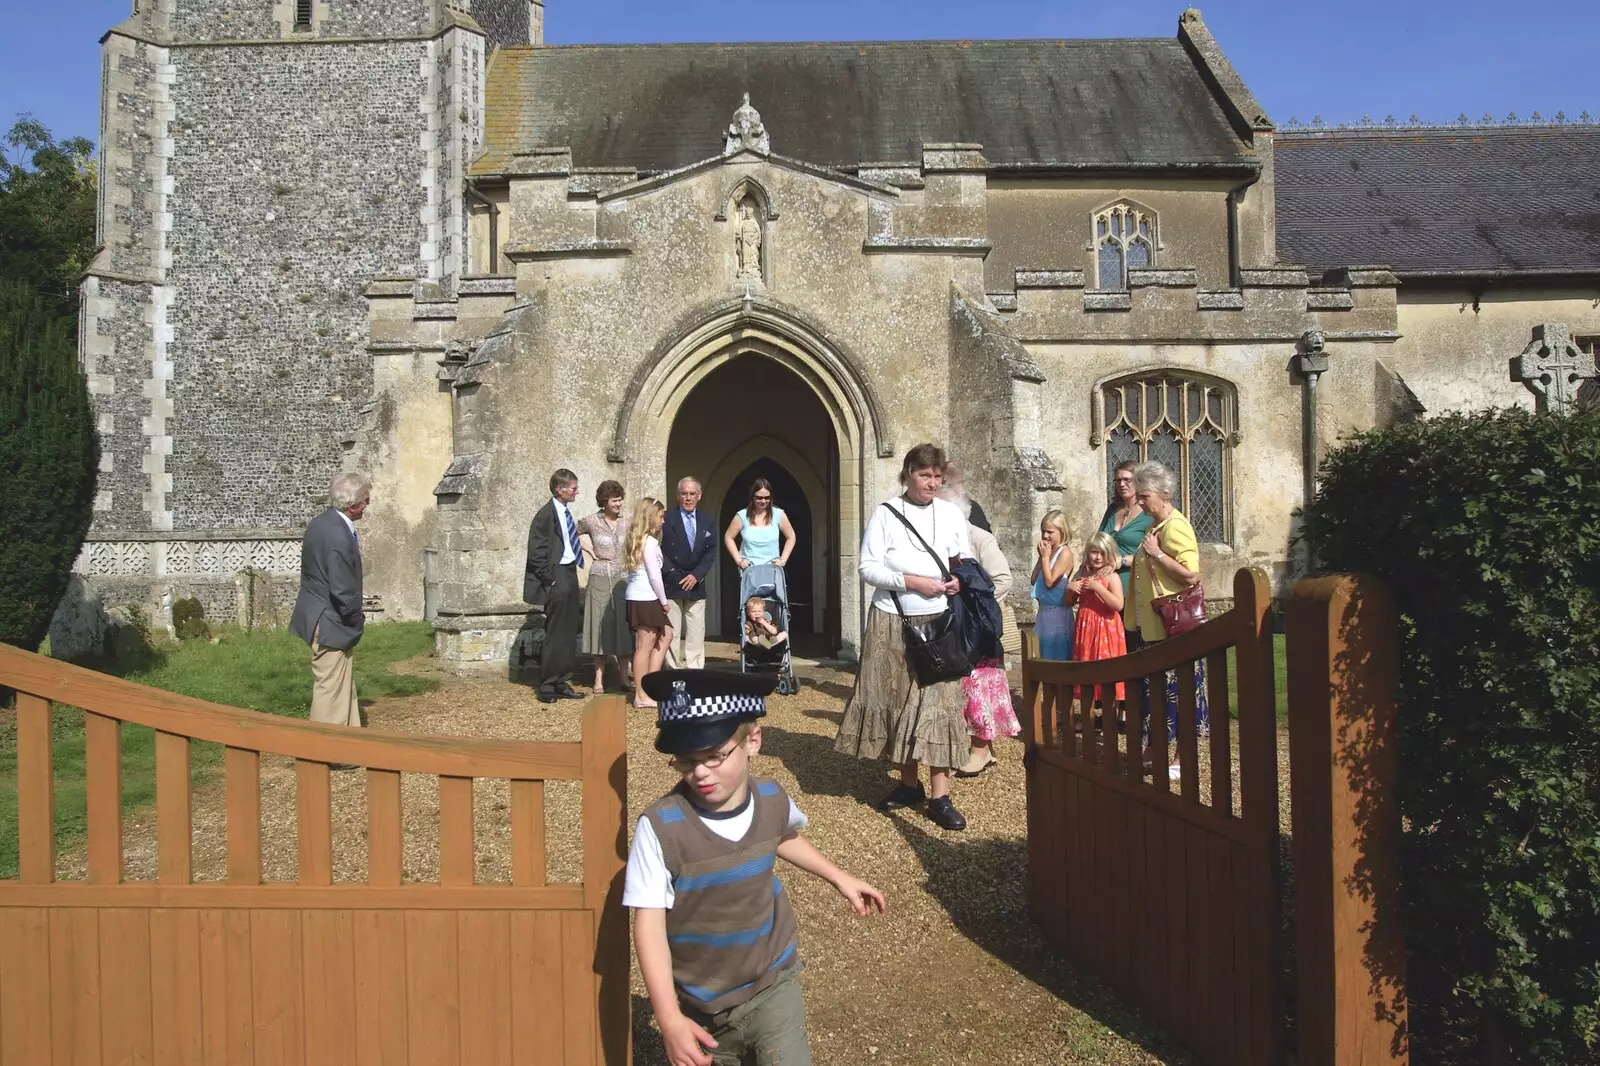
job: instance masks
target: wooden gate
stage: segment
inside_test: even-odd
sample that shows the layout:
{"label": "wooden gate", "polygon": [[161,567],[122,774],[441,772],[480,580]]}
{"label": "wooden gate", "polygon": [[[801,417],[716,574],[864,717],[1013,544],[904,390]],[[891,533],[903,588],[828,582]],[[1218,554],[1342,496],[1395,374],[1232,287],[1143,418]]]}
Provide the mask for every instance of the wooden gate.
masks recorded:
{"label": "wooden gate", "polygon": [[[167,694],[0,645],[0,685],[16,688],[19,881],[0,881],[0,1065],[159,1063],[163,1066],[246,1063],[623,1065],[629,1059],[629,938],[620,899],[625,849],[626,754],[625,707],[620,697],[598,698],[585,709],[581,743],[524,743],[358,731],[287,720]],[[69,883],[56,880],[50,702],[85,710],[88,879]],[[158,876],[154,883],[124,880],[121,732],[124,721],[156,729]],[[191,741],[225,745],[227,881],[196,884],[192,878]],[[263,752],[295,759],[298,863],[295,883],[262,883],[260,759]],[[334,883],[330,763],[365,766],[368,869],[365,883]],[[438,776],[440,881],[436,885],[403,882],[402,772]],[[582,782],[583,882],[546,883],[545,780]],[[476,884],[473,779],[509,779],[512,882]]]}
{"label": "wooden gate", "polygon": [[[1278,1061],[1282,1035],[1278,900],[1278,780],[1268,582],[1259,572],[1240,570],[1235,578],[1235,608],[1189,633],[1121,658],[1096,662],[1041,661],[1031,632],[1024,655],[1030,897],[1034,917],[1057,944],[1172,1031],[1203,1060],[1222,1066],[1267,1066]],[[1094,687],[1127,682],[1128,725],[1120,734],[1112,714],[1096,715]],[[1139,755],[1139,678],[1154,691],[1149,767]],[[1209,741],[1197,736],[1195,662],[1204,661],[1212,731]],[[1176,671],[1176,754],[1162,743],[1166,672]],[[1234,652],[1237,720],[1229,733],[1229,649]],[[1178,780],[1169,780],[1169,764],[1180,769]]]}

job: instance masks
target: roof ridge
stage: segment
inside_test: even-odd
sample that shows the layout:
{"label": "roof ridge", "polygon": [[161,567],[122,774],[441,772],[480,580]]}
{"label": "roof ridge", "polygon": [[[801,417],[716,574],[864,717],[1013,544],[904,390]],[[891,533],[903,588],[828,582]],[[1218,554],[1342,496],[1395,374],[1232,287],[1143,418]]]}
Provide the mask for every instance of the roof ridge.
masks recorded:
{"label": "roof ridge", "polygon": [[1308,124],[1292,116],[1287,123],[1279,128],[1278,133],[1373,132],[1473,129],[1513,129],[1600,126],[1600,120],[1585,110],[1575,119],[1568,118],[1563,110],[1548,118],[1537,110],[1524,120],[1511,111],[1504,119],[1497,119],[1487,112],[1479,120],[1471,120],[1464,111],[1454,121],[1436,122],[1421,119],[1414,112],[1408,120],[1400,121],[1391,114],[1379,123],[1366,114],[1360,122],[1328,124],[1317,114]]}
{"label": "roof ridge", "polygon": [[990,38],[970,37],[966,38],[932,38],[845,40],[698,41],[569,43],[540,45],[522,44],[502,46],[498,51],[527,54],[558,51],[576,51],[707,48],[729,48],[880,47],[941,45],[955,47],[969,47],[985,45],[1051,45],[1058,46],[1123,43],[1178,45],[1176,39],[1163,37],[1094,37]]}

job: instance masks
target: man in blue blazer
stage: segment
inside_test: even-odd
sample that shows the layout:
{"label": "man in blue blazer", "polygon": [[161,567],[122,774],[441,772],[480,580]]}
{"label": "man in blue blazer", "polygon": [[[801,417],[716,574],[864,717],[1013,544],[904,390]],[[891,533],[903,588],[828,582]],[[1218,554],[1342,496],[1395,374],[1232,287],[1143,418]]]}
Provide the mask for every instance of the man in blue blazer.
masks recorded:
{"label": "man in blue blazer", "polygon": [[705,580],[715,562],[719,534],[712,516],[698,507],[702,496],[702,487],[694,477],[684,477],[677,485],[678,506],[667,513],[662,532],[663,580],[669,601],[669,613],[673,634],[667,653],[667,667],[674,669],[703,669],[705,661]]}
{"label": "man in blue blazer", "polygon": [[355,522],[361,519],[371,499],[371,482],[363,473],[347,472],[336,475],[329,488],[330,506],[311,521],[303,538],[300,587],[288,628],[311,646],[313,682],[310,719],[315,722],[359,727],[361,723],[353,678],[352,654],[364,631],[363,569]]}

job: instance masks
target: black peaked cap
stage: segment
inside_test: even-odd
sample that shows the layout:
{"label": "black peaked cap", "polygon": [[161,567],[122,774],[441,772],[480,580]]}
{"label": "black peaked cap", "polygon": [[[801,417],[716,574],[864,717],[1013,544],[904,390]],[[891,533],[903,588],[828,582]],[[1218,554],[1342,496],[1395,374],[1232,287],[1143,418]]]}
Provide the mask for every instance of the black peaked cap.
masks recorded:
{"label": "black peaked cap", "polygon": [[766,716],[764,697],[776,689],[777,677],[772,674],[697,669],[658,671],[644,676],[642,687],[658,704],[658,735],[654,746],[663,753],[681,755],[719,746],[735,732],[739,724]]}

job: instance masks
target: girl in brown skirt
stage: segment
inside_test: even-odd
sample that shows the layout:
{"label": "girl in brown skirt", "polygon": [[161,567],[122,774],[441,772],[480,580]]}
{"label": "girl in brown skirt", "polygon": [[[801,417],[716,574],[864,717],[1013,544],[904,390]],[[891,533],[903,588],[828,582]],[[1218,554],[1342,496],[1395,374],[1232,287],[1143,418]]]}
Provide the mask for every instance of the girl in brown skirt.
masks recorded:
{"label": "girl in brown skirt", "polygon": [[633,676],[634,691],[633,706],[637,708],[653,708],[657,704],[643,693],[642,683],[645,676],[661,669],[671,638],[672,630],[667,611],[668,601],[662,579],[662,551],[659,540],[665,512],[664,504],[645,496],[636,504],[624,544],[623,563],[629,574],[625,593],[629,626],[634,635]]}
{"label": "girl in brown skirt", "polygon": [[[901,620],[916,624],[938,618],[960,586],[955,578],[944,579],[939,563],[971,556],[966,517],[953,503],[937,498],[946,461],[941,448],[921,443],[905,455],[901,473],[902,495],[875,508],[866,525],[860,552],[860,576],[875,590],[863,640],[859,672],[834,746],[837,751],[869,759],[885,758],[900,766],[901,782],[875,806],[885,812],[926,803],[926,813],[937,825],[949,830],[965,829],[966,820],[949,799],[951,767],[964,765],[970,754],[969,733],[963,714],[967,698],[959,679],[923,687],[917,683],[907,663]],[[917,769],[922,762],[929,766],[929,785],[925,791]]]}

